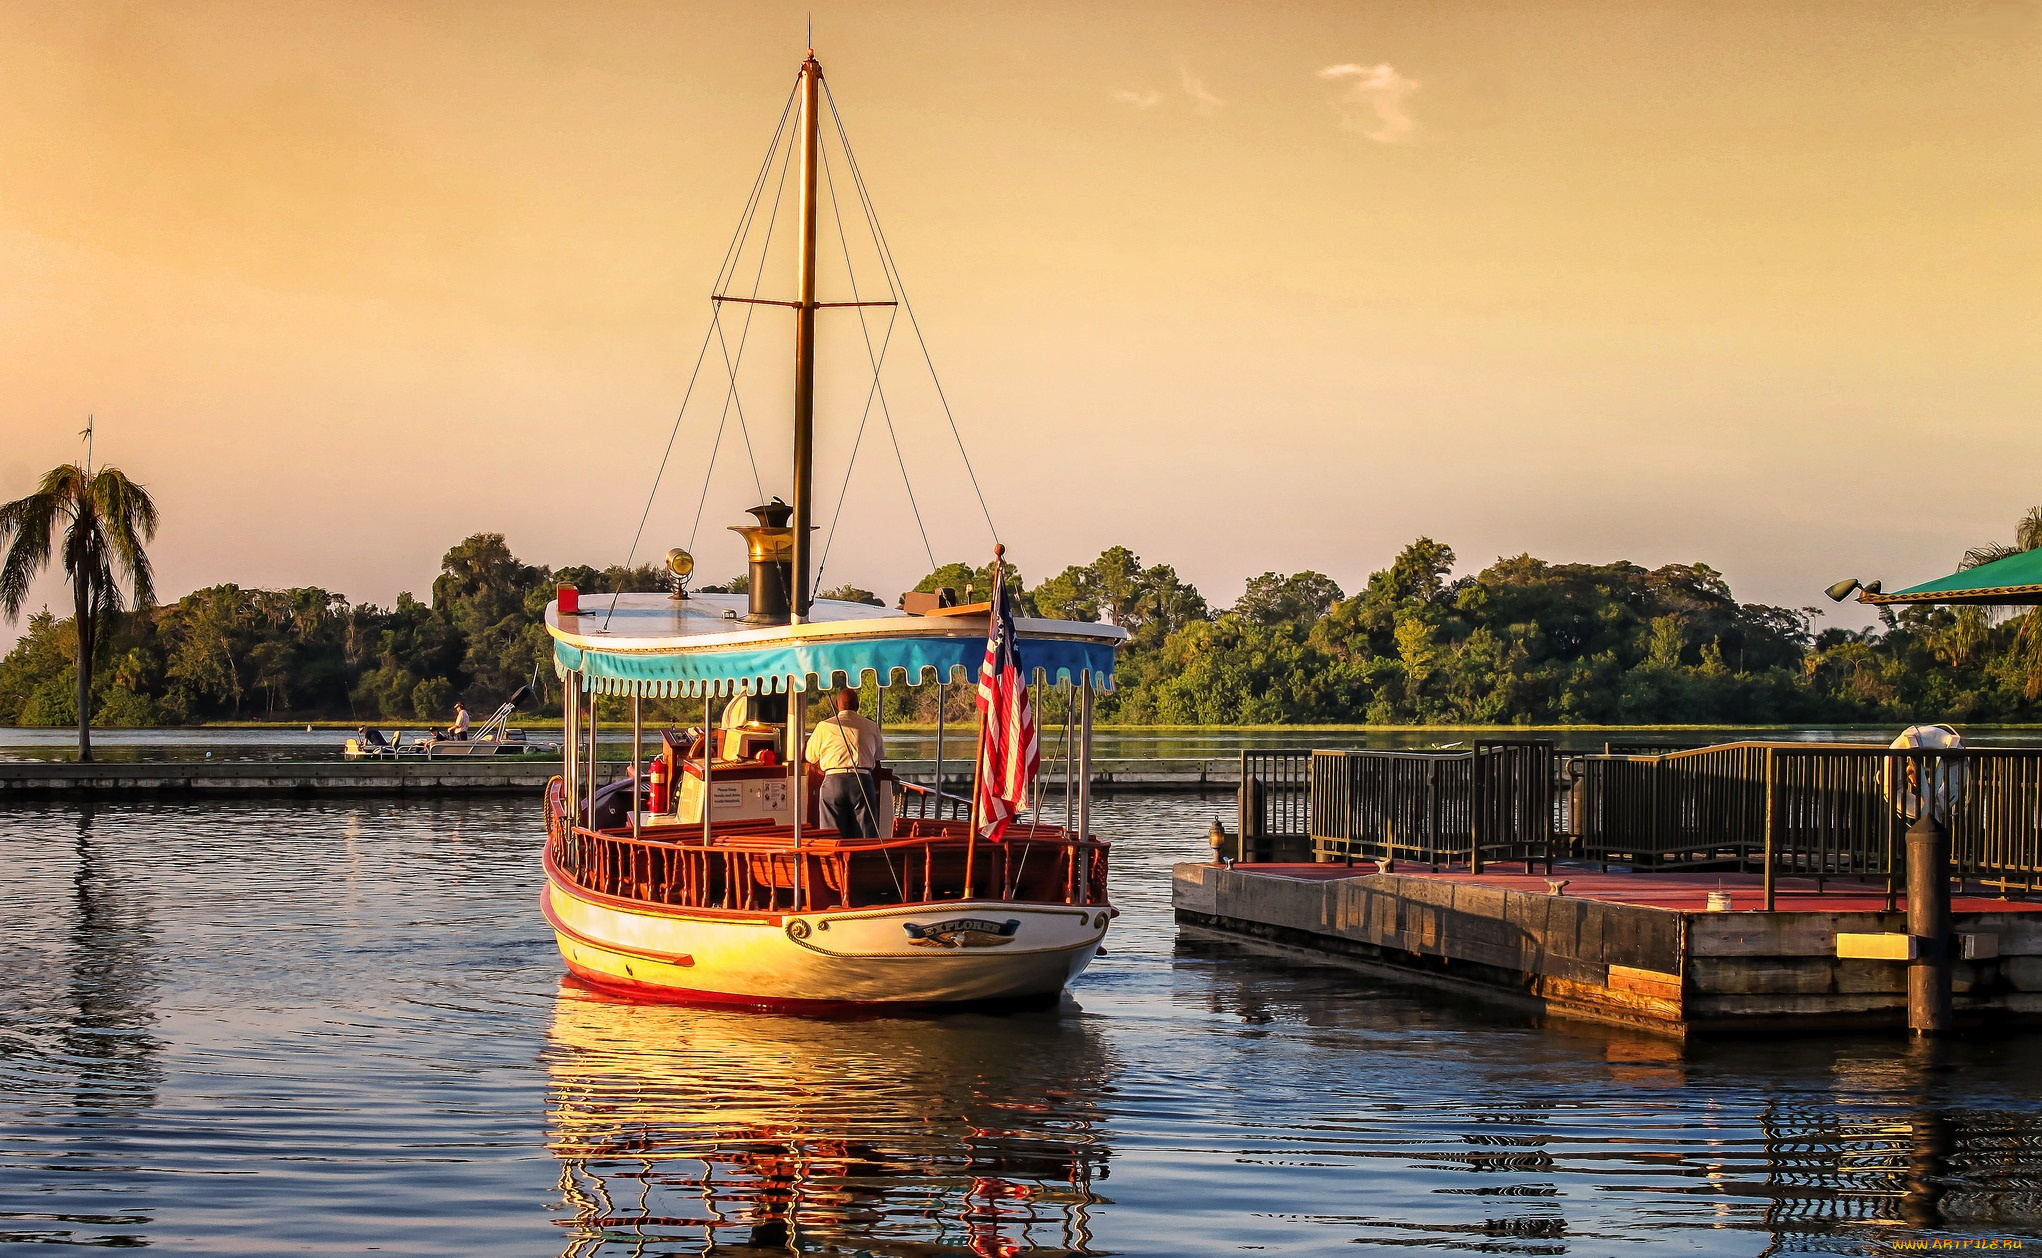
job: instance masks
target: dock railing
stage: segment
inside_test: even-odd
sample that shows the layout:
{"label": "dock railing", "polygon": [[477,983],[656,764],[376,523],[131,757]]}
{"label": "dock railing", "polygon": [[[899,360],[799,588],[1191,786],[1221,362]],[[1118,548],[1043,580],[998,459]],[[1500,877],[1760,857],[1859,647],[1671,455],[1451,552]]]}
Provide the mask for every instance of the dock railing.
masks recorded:
{"label": "dock railing", "polygon": [[1421,863],[1433,870],[1464,863],[1477,873],[1493,862],[1524,862],[1528,871],[1541,860],[1550,872],[1555,854],[1556,803],[1553,744],[1545,740],[1483,740],[1464,750],[1410,751],[1346,750],[1311,753],[1309,827],[1314,856],[1321,861],[1385,860]]}
{"label": "dock railing", "polygon": [[2042,748],[1892,749],[1881,745],[1742,742],[1695,748],[1557,756],[1546,740],[1495,741],[1435,751],[1283,750],[1242,752],[1239,832],[1221,855],[1242,861],[1387,861],[1480,872],[1489,864],[1524,862],[1527,872],[1562,855],[1637,872],[1709,869],[1763,873],[1769,908],[1780,877],[1812,878],[1819,892],[1831,879],[1882,885],[1890,906],[1907,882],[1905,830],[1927,809],[1949,832],[1951,877],[2011,894],[2035,892],[2042,883]]}
{"label": "dock railing", "polygon": [[1574,821],[1583,856],[1602,864],[1625,863],[1637,870],[1690,868],[1729,863],[1745,866],[1763,849],[1765,747],[1742,743],[1656,754],[1614,754],[1579,756],[1583,789],[1576,795],[1578,814]]}
{"label": "dock railing", "polygon": [[1228,849],[1215,853],[1243,863],[1310,859],[1311,769],[1315,752],[1303,749],[1241,750],[1236,830]]}
{"label": "dock railing", "polygon": [[2042,748],[1893,749],[1876,745],[1735,743],[1658,755],[1580,756],[1581,782],[1574,794],[1580,855],[1601,865],[1624,864],[1635,870],[1717,868],[1764,872],[1770,907],[1777,877],[1869,880],[1883,883],[1891,904],[1906,881],[1905,829],[1927,809],[1949,833],[1952,877],[1996,887],[2004,894],[2033,892],[2042,878]]}

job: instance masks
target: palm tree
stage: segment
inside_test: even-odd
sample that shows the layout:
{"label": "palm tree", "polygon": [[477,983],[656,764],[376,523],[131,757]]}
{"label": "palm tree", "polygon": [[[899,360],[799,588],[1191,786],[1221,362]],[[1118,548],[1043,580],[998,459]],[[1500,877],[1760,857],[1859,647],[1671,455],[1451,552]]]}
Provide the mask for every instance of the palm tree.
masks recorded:
{"label": "palm tree", "polygon": [[[2025,696],[2031,700],[2042,696],[2042,606],[2036,606],[2020,616],[2017,623],[2014,648],[2017,660],[2025,672]],[[2042,505],[2029,508],[2016,526],[2014,544],[1989,543],[1967,551],[1959,568],[1967,569],[2042,548]]]}
{"label": "palm tree", "polygon": [[7,550],[0,564],[0,609],[10,621],[19,616],[33,580],[48,564],[61,532],[61,561],[73,593],[77,639],[77,706],[80,761],[90,761],[91,682],[99,632],[110,615],[123,609],[125,586],[134,607],[145,608],[154,602],[152,571],[143,545],[157,532],[158,512],[148,493],[115,468],[105,467],[96,472],[68,463],[47,473],[34,493],[0,507],[0,546]]}
{"label": "palm tree", "polygon": [[2027,511],[2016,527],[2014,544],[1990,543],[1967,550],[1959,568],[1968,569],[2042,547],[2042,506],[2035,506]]}

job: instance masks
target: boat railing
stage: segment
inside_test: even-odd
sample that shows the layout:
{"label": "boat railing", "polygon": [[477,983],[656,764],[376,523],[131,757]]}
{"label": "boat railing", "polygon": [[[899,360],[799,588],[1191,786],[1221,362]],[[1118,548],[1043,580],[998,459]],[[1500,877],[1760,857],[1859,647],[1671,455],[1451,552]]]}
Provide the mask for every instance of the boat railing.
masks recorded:
{"label": "boat railing", "polygon": [[896,806],[896,816],[912,815],[923,820],[967,819],[970,808],[970,799],[904,779],[896,779],[901,794]]}
{"label": "boat railing", "polygon": [[1016,823],[1002,842],[971,841],[966,821],[901,818],[892,838],[846,840],[829,830],[809,830],[797,850],[790,827],[765,821],[718,823],[705,845],[698,827],[665,827],[632,833],[567,824],[563,791],[548,790],[549,857],[560,874],[587,891],[626,900],[708,912],[793,913],[976,900],[1083,905],[1105,905],[1110,845],[1095,838],[1076,838],[1057,826]]}

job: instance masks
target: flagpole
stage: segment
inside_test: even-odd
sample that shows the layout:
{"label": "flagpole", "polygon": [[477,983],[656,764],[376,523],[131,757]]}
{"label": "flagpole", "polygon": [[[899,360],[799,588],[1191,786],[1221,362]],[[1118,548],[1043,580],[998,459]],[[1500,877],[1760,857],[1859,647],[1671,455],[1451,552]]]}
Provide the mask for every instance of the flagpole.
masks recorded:
{"label": "flagpole", "polygon": [[[964,833],[964,899],[972,899],[972,868],[978,859],[978,800],[984,789],[986,777],[986,714],[981,708],[978,712],[978,752],[972,756],[972,808],[970,812],[970,829]],[[999,619],[1001,612],[1001,555],[1001,545],[994,544],[992,551],[992,609],[987,620]],[[986,666],[978,665],[978,684],[984,689]]]}
{"label": "flagpole", "polygon": [[972,895],[976,840],[979,824],[979,794],[977,785],[983,764],[984,719],[981,715],[979,733],[979,754],[975,760],[973,793],[968,815],[967,854],[963,892],[963,898],[969,899]]}
{"label": "flagpole", "polygon": [[[981,823],[981,801],[985,767],[985,746],[987,726],[987,714],[981,705],[978,714],[977,752],[975,757],[964,889],[968,899],[973,890],[976,839]],[[1004,595],[1003,565],[1004,545],[996,542],[994,553],[992,596],[989,612],[989,634],[992,625],[997,623],[1002,611]],[[984,685],[982,664],[980,686]]]}

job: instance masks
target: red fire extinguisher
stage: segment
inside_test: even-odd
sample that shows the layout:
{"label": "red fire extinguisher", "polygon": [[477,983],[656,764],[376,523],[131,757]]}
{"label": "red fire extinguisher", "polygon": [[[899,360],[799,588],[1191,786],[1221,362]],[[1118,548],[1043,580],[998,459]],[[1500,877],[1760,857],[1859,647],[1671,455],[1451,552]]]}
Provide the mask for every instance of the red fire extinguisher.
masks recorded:
{"label": "red fire extinguisher", "polygon": [[669,775],[665,753],[652,757],[649,768],[649,798],[648,811],[659,815],[668,811],[669,786]]}

